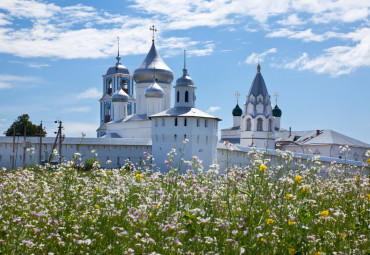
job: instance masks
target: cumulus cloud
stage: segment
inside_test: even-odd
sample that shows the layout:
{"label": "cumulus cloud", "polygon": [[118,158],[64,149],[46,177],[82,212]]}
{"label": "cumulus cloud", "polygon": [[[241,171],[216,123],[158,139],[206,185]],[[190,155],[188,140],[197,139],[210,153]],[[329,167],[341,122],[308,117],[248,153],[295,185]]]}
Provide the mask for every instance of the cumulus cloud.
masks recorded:
{"label": "cumulus cloud", "polygon": [[210,106],[208,110],[207,111],[207,112],[212,113],[220,110],[222,108],[219,106]]}
{"label": "cumulus cloud", "polygon": [[354,46],[337,46],[326,49],[324,53],[316,57],[309,57],[308,53],[304,53],[298,58],[292,61],[288,62],[284,65],[285,68],[303,70],[310,70],[319,73],[328,73],[334,77],[352,72],[357,68],[361,66],[370,66],[370,28],[364,28],[356,31],[356,32],[346,35],[358,43]]}
{"label": "cumulus cloud", "polygon": [[247,64],[257,64],[259,62],[263,62],[266,56],[272,53],[276,53],[277,52],[276,48],[272,48],[264,52],[257,54],[259,53],[253,53],[249,56],[247,58],[245,61]]}
{"label": "cumulus cloud", "polygon": [[97,88],[90,88],[85,91],[77,95],[77,99],[99,99],[97,98],[101,97],[101,92],[99,92]]}

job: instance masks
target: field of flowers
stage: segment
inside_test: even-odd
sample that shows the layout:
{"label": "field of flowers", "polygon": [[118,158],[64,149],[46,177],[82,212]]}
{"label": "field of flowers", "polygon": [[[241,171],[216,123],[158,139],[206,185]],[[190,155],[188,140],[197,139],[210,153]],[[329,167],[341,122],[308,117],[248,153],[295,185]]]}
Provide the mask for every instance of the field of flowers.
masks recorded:
{"label": "field of flowers", "polygon": [[151,156],[146,153],[147,159],[140,167],[128,163],[120,169],[102,169],[93,161],[94,170],[84,172],[75,160],[56,166],[36,166],[15,170],[0,169],[0,254],[285,254],[369,254],[370,219],[370,191],[368,167],[354,169],[334,164],[323,172],[318,161],[297,165],[293,168],[289,168],[290,154],[281,153],[281,165],[272,165],[264,153],[251,152],[249,166],[244,169],[230,167],[220,176],[216,165],[205,171],[196,157],[190,162],[181,161],[190,169],[182,175],[178,171],[179,162],[174,162],[174,150],[169,156],[169,173],[159,173],[152,164]]}

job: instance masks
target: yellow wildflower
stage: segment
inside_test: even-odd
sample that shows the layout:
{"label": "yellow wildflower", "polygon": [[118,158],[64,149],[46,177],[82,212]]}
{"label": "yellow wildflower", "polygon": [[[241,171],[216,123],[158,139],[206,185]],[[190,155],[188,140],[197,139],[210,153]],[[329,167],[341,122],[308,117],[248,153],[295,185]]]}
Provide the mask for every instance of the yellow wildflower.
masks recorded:
{"label": "yellow wildflower", "polygon": [[95,190],[98,192],[102,191],[97,187]]}
{"label": "yellow wildflower", "polygon": [[160,204],[155,205],[159,208],[160,206]]}
{"label": "yellow wildflower", "polygon": [[295,181],[296,181],[300,184],[302,181],[302,177],[298,175],[295,177]]}
{"label": "yellow wildflower", "polygon": [[292,248],[289,249],[289,254],[295,254],[296,252],[296,250]]}
{"label": "yellow wildflower", "polygon": [[100,206],[99,205],[95,205],[95,209],[100,209]]}
{"label": "yellow wildflower", "polygon": [[368,201],[370,201],[370,194],[368,194],[367,197]]}
{"label": "yellow wildflower", "polygon": [[261,171],[265,172],[267,168],[267,166],[263,164],[261,164],[260,167],[260,171]]}
{"label": "yellow wildflower", "polygon": [[370,165],[370,158],[366,160],[367,164]]}
{"label": "yellow wildflower", "polygon": [[321,214],[323,217],[324,218],[328,216],[329,215],[329,211],[325,210],[321,212]]}
{"label": "yellow wildflower", "polygon": [[288,199],[292,197],[292,195],[290,194],[286,194],[286,199]]}
{"label": "yellow wildflower", "polygon": [[232,198],[235,198],[235,194],[232,194]]}
{"label": "yellow wildflower", "polygon": [[274,220],[273,222],[273,219],[267,219],[267,224],[273,224]]}
{"label": "yellow wildflower", "polygon": [[266,213],[269,214],[270,214],[270,210],[266,210]]}
{"label": "yellow wildflower", "polygon": [[354,177],[356,181],[358,178],[359,177],[355,175]]}
{"label": "yellow wildflower", "polygon": [[288,224],[291,225],[295,225],[295,222],[291,221],[289,221]]}
{"label": "yellow wildflower", "polygon": [[322,253],[320,252],[315,252],[315,255],[322,255]]}
{"label": "yellow wildflower", "polygon": [[343,233],[341,233],[339,237],[341,239],[345,239],[345,234]]}
{"label": "yellow wildflower", "polygon": [[263,242],[264,240],[264,238],[261,238],[260,241]]}
{"label": "yellow wildflower", "polygon": [[143,175],[141,174],[136,174],[136,178],[139,180],[141,180],[143,177]]}

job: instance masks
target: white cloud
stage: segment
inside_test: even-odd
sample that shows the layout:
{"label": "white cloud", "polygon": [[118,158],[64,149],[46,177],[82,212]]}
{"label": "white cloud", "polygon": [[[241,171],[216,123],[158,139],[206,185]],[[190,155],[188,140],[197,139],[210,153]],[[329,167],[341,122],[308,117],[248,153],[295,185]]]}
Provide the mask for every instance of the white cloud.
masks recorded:
{"label": "white cloud", "polygon": [[316,57],[309,57],[308,53],[304,53],[299,58],[285,64],[284,67],[291,69],[296,68],[300,70],[311,70],[317,73],[327,73],[334,77],[345,74],[347,74],[362,66],[370,66],[370,28],[363,28],[347,35],[359,43],[353,46],[337,46],[326,49],[324,53]]}
{"label": "white cloud", "polygon": [[207,112],[212,113],[220,110],[221,109],[220,106],[210,106],[208,110],[207,111]]}
{"label": "white cloud", "polygon": [[35,63],[31,63],[26,66],[28,66],[32,68],[41,69],[45,67],[49,67],[50,66],[49,64]]}
{"label": "white cloud", "polygon": [[284,28],[281,29],[267,34],[266,37],[271,37],[269,38],[276,37],[286,37],[296,39],[300,39],[306,42],[315,41],[322,41],[326,39],[327,37],[327,35],[326,34],[322,35],[320,35],[312,33],[312,29],[308,29],[303,31],[292,31],[288,29]]}
{"label": "white cloud", "polygon": [[39,81],[39,79],[35,77],[23,76],[19,76],[4,74],[0,74],[0,89],[6,89],[18,86],[22,86],[25,84],[30,85],[30,83],[33,83]]}
{"label": "white cloud", "polygon": [[90,107],[84,106],[82,107],[78,107],[68,108],[61,110],[64,112],[75,113],[88,112],[92,109]]}
{"label": "white cloud", "polygon": [[263,62],[265,57],[269,54],[278,52],[277,51],[276,48],[272,48],[268,50],[259,54],[255,53],[252,53],[250,56],[249,55],[245,61],[248,64],[255,64],[259,62]]}
{"label": "white cloud", "polygon": [[276,23],[283,25],[292,26],[301,25],[307,22],[301,20],[295,12],[294,14],[292,14],[285,19],[279,21]]}
{"label": "white cloud", "polygon": [[66,136],[67,137],[81,137],[81,134],[82,132],[86,134],[88,138],[89,137],[96,137],[96,134],[97,124],[78,122],[63,122],[64,129],[64,133]]}
{"label": "white cloud", "polygon": [[90,88],[85,91],[77,95],[77,99],[99,99],[97,98],[101,97],[101,92],[99,92],[97,88]]}

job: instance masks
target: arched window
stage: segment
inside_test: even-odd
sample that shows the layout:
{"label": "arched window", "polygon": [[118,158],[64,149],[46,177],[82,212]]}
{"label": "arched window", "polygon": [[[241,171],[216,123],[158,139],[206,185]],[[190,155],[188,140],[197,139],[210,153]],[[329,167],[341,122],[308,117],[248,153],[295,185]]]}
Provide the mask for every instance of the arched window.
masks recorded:
{"label": "arched window", "polygon": [[268,131],[271,132],[272,132],[272,119],[269,119],[268,126]]}
{"label": "arched window", "polygon": [[187,126],[187,120],[188,119],[184,118],[184,126]]}
{"label": "arched window", "polygon": [[121,86],[123,90],[127,93],[129,93],[128,88],[128,81],[126,79],[122,79],[121,82]]}
{"label": "arched window", "polygon": [[174,138],[175,143],[177,140],[177,135],[175,133]]}
{"label": "arched window", "polygon": [[246,129],[247,131],[251,131],[251,120],[249,117],[247,120],[247,125]]}
{"label": "arched window", "polygon": [[205,120],[205,127],[208,127],[208,120]]}
{"label": "arched window", "polygon": [[189,100],[189,94],[187,90],[185,93],[185,102],[188,102]]}
{"label": "arched window", "polygon": [[262,118],[258,118],[257,121],[257,131],[263,131],[263,122]]}
{"label": "arched window", "polygon": [[177,93],[177,100],[176,98],[177,102],[179,102],[180,98],[180,94],[178,90]]}
{"label": "arched window", "polygon": [[110,106],[111,105],[107,104],[105,106],[105,122],[110,122]]}
{"label": "arched window", "polygon": [[112,93],[112,81],[110,78],[107,82],[107,93],[110,94]]}
{"label": "arched window", "polygon": [[175,127],[176,126],[178,125],[178,121],[177,118],[175,118],[174,123]]}
{"label": "arched window", "polygon": [[201,126],[200,125],[200,120],[201,119],[197,118],[197,127]]}
{"label": "arched window", "polygon": [[184,134],[184,141],[187,137],[186,134]]}

